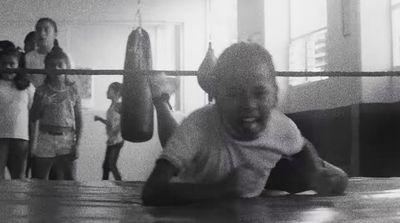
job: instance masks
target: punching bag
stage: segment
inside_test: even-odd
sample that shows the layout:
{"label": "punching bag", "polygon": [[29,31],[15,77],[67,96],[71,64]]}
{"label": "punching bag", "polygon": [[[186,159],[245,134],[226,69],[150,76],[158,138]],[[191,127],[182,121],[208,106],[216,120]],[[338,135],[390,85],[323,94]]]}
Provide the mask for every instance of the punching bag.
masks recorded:
{"label": "punching bag", "polygon": [[151,70],[152,68],[151,49],[149,35],[143,28],[138,28],[132,31],[128,38],[126,52],[124,69],[134,71],[134,73],[124,74],[123,80],[122,95],[121,122],[121,127],[122,137],[126,140],[132,142],[144,142],[150,140],[153,134],[153,108],[151,90],[149,86],[148,78],[145,74],[145,70]]}
{"label": "punching bag", "polygon": [[214,77],[212,72],[217,60],[217,59],[214,54],[214,49],[213,51],[211,43],[210,41],[206,55],[201,64],[198,70],[197,78],[200,86],[207,94],[208,92],[208,98],[209,102],[211,102],[213,97],[212,92],[213,92],[213,88],[215,81],[215,77]]}

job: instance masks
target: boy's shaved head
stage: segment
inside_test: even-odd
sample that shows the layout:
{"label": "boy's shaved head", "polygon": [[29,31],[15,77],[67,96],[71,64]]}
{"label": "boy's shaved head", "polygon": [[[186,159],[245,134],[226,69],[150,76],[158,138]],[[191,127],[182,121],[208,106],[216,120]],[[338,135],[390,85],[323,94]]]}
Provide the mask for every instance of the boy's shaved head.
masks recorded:
{"label": "boy's shaved head", "polygon": [[215,67],[214,73],[216,80],[214,93],[216,100],[216,104],[223,121],[224,126],[231,136],[239,140],[252,140],[258,137],[266,127],[271,109],[275,108],[277,101],[277,86],[275,78],[275,71],[271,56],[266,49],[256,44],[250,43],[237,43],[226,49],[221,55]]}
{"label": "boy's shaved head", "polygon": [[230,75],[225,72],[228,70],[243,70],[254,65],[262,63],[267,65],[271,72],[267,74],[272,76],[270,77],[275,77],[275,68],[270,53],[266,49],[259,45],[254,43],[249,43],[241,42],[232,45],[225,50],[218,59],[217,63],[213,72],[217,78],[221,75]]}

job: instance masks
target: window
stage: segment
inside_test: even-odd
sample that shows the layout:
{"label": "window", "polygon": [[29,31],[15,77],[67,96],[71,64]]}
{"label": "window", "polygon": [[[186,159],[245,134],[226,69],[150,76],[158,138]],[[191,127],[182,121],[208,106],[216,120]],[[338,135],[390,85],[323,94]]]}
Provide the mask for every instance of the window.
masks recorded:
{"label": "window", "polygon": [[[291,39],[289,49],[289,71],[325,71],[327,63],[326,58],[326,45],[327,23],[327,11],[326,0],[291,0],[290,4]],[[329,78],[327,77],[289,77],[289,84],[292,86]]]}

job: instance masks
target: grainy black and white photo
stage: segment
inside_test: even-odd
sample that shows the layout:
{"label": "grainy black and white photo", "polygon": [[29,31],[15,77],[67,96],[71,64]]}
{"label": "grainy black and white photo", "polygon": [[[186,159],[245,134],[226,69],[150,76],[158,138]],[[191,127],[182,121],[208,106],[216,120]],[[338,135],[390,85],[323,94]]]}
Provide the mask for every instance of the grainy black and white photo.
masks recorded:
{"label": "grainy black and white photo", "polygon": [[400,4],[400,0],[0,0],[0,222],[303,222],[400,222]]}

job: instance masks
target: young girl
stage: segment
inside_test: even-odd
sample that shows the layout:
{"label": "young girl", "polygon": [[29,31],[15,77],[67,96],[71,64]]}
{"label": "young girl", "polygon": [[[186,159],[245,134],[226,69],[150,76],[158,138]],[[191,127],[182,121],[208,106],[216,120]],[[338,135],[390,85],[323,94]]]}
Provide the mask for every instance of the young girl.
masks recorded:
{"label": "young girl", "polygon": [[[81,100],[76,85],[67,78],[66,75],[55,75],[49,74],[42,85],[36,89],[31,115],[31,119],[35,122],[36,130],[34,136],[35,141],[35,146],[32,151],[35,157],[35,161],[33,165],[33,178],[48,179],[49,172],[51,167],[55,168],[57,180],[73,180],[73,162],[77,157],[77,151],[80,140],[81,134],[82,119],[81,114]],[[70,68],[70,64],[68,56],[63,52],[61,48],[55,46],[50,53],[45,56],[45,69],[66,69]]]}
{"label": "young girl", "polygon": [[[24,178],[24,174],[29,146],[29,111],[32,104],[34,92],[34,88],[25,77],[20,74],[11,73],[0,74],[0,158],[0,179],[4,179],[4,174],[5,168],[7,165],[12,179],[20,179]],[[20,52],[9,42],[2,41],[0,44],[0,68],[18,68],[20,57]]]}
{"label": "young girl", "polygon": [[[215,98],[215,103],[204,107],[192,113],[173,133],[155,166],[143,190],[142,198],[145,205],[169,205],[227,198],[256,197],[261,194],[267,184],[270,188],[283,190],[294,193],[306,190],[315,190],[318,194],[329,195],[343,193],[347,185],[347,176],[345,172],[321,159],[313,147],[301,134],[294,122],[276,109],[278,88],[275,79],[275,71],[271,56],[264,48],[256,44],[244,43],[237,43],[226,49],[219,59],[213,71],[214,80],[210,92]],[[279,168],[279,177],[271,177],[276,164],[287,157],[289,161],[281,163],[287,168]]]}
{"label": "young girl", "polygon": [[[56,38],[58,31],[56,22],[50,18],[40,18],[37,22],[35,26],[35,30],[36,46],[35,50],[26,53],[25,58],[25,67],[33,69],[43,69],[45,66],[44,61],[47,54],[55,47],[60,47]],[[39,74],[32,74],[31,79],[34,86],[37,87],[43,84],[43,80],[45,79],[45,75]]]}
{"label": "young girl", "polygon": [[118,169],[117,164],[118,159],[120,151],[123,146],[124,142],[121,135],[120,122],[120,111],[121,103],[118,101],[121,97],[121,84],[117,82],[110,83],[107,93],[107,98],[111,100],[111,105],[107,111],[106,120],[96,115],[94,118],[95,121],[100,121],[106,125],[106,132],[108,136],[106,153],[105,158],[103,164],[103,175],[102,180],[108,180],[110,171],[113,175],[115,180],[121,181],[121,175]]}

